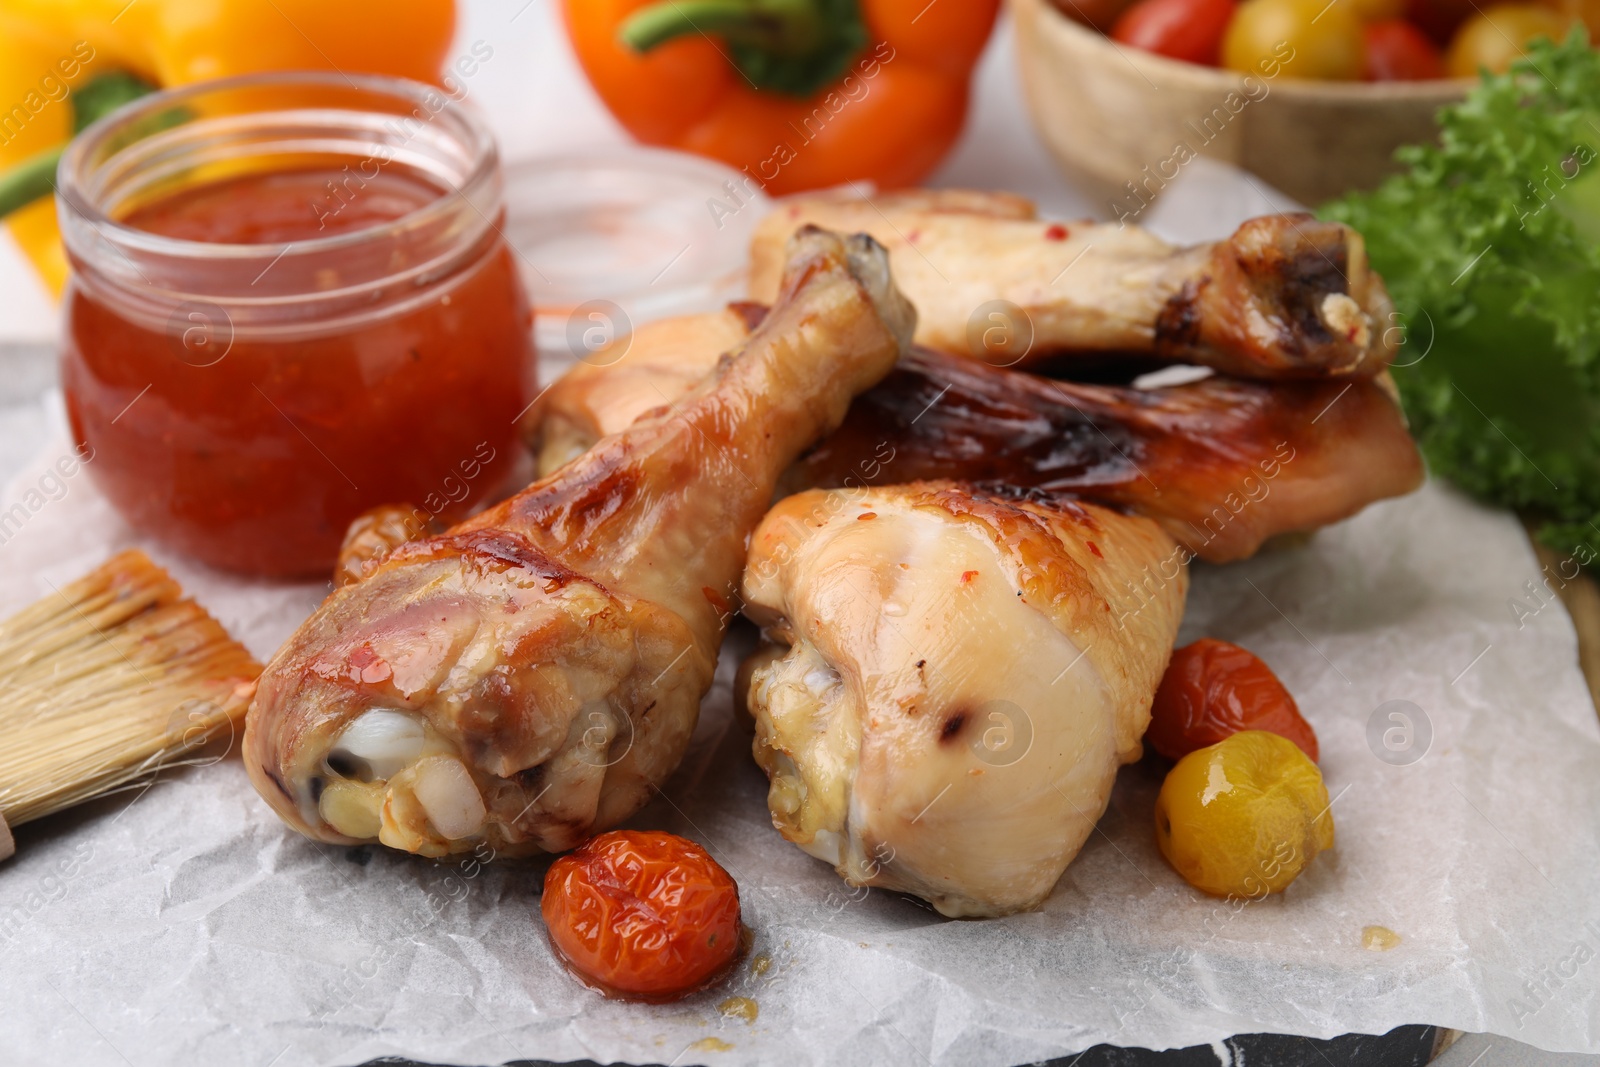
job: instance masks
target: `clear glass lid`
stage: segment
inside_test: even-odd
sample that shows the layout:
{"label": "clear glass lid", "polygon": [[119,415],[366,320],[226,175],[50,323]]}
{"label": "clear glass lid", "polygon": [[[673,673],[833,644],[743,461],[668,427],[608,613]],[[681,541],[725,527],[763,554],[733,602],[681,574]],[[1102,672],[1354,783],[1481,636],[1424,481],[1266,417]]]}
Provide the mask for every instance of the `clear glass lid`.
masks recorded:
{"label": "clear glass lid", "polygon": [[546,352],[567,348],[567,326],[575,313],[603,304],[612,318],[620,310],[619,331],[659,318],[715,309],[742,296],[751,235],[772,204],[752,177],[712,161],[670,150],[631,147],[589,153],[530,159],[505,167],[506,236],[517,251],[539,318],[539,339]]}

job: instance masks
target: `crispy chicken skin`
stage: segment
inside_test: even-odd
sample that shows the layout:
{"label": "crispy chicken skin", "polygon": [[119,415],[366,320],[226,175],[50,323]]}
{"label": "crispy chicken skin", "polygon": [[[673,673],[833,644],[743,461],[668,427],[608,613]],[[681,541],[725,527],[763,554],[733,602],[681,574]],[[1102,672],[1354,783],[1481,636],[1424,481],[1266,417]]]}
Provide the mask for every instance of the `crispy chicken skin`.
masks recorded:
{"label": "crispy chicken skin", "polygon": [[807,453],[782,479],[779,491],[936,478],[1002,482],[1076,495],[1152,518],[1190,552],[1211,563],[1249,558],[1274,536],[1316,529],[1349,517],[1375,501],[1409,493],[1421,485],[1426,472],[1386,375],[1374,380],[1258,382],[1213,376],[1191,384],[1151,389],[1060,382],[923,350],[913,350],[887,379],[857,399],[842,426]]}
{"label": "crispy chicken skin", "polygon": [[[927,193],[885,194],[868,199],[824,194],[783,203],[761,225],[752,243],[751,299],[769,303],[781,276],[783,243],[798,225],[813,224],[874,234],[889,250],[896,278],[919,311],[918,343],[942,351],[1010,363],[1114,351],[1204,365],[1244,378],[1375,376],[1393,359],[1396,333],[1390,329],[1393,308],[1381,279],[1370,269],[1361,236],[1350,228],[1299,213],[1249,219],[1226,241],[1186,248],[1173,247],[1137,227],[1079,221],[1066,224],[1034,218],[1030,204],[1008,195],[965,192],[930,197]],[[993,301],[1006,301],[1024,311],[1032,345],[1016,339],[1004,353],[984,351],[988,328],[1006,320],[993,317]]]}
{"label": "crispy chicken skin", "polygon": [[518,495],[443,534],[410,542],[362,569],[365,577],[338,588],[286,644],[263,674],[247,722],[243,756],[255,787],[289,825],[315,839],[338,843],[369,841],[432,856],[472,849],[481,840],[509,853],[566,849],[635,812],[679,762],[710,680],[750,533],[769,503],[777,477],[808,444],[839,423],[851,398],[890,371],[914,329],[914,312],[893,287],[884,251],[870,239],[806,230],[795,237],[783,294],[766,322],[697,386]]}
{"label": "crispy chicken skin", "polygon": [[333,575],[333,586],[340,587],[358,581],[370,574],[386,556],[401,545],[424,537],[444,533],[444,527],[421,509],[406,503],[374,507],[358,516],[348,527],[339,552]]}
{"label": "crispy chicken skin", "polygon": [[1187,574],[1177,547],[1154,522],[1044,494],[1022,497],[949,481],[805,493],[780,502],[755,530],[743,587],[747,613],[762,626],[766,644],[748,664],[747,706],[757,722],[752,751],[770,779],[769,808],[782,835],[835,867],[848,882],[915,893],[949,916],[998,916],[1038,906],[1079,850],[1107,804],[1118,766],[1138,758],[1154,692],[1169,657],[1186,596]]}
{"label": "crispy chicken skin", "polygon": [[[811,488],[949,478],[1067,491],[1154,518],[1191,552],[1212,563],[1248,558],[1273,536],[1318,528],[1345,519],[1378,500],[1409,493],[1421,484],[1425,470],[1387,378],[1261,382],[1214,377],[1190,384],[1146,390],[1063,382],[914,348],[887,378],[855,401],[842,427],[805,454],[780,482],[780,494]],[[742,305],[721,313],[670,320],[637,332],[625,358],[611,365],[577,365],[541,397],[542,418],[534,425],[545,472],[662,402],[672,402],[712,365],[731,334],[761,320],[759,305]]]}

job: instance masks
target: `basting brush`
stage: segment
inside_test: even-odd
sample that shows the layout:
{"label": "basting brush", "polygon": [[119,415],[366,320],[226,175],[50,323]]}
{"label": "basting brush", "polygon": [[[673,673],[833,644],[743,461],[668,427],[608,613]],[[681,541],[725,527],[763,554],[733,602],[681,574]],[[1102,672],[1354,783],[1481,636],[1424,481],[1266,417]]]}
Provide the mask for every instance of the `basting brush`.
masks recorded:
{"label": "basting brush", "polygon": [[10,828],[118,789],[186,759],[214,738],[240,728],[261,666],[202,607],[186,597],[178,583],[140,551],[131,549],[0,623],[0,829],[0,860],[15,851]]}

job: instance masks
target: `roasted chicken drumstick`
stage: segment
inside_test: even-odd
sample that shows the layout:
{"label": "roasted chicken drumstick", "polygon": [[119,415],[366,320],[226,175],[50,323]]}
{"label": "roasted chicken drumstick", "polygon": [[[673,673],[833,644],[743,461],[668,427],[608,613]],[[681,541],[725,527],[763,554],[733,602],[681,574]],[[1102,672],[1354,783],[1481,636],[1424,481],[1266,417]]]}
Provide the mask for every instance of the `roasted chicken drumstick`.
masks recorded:
{"label": "roasted chicken drumstick", "polygon": [[782,835],[832,865],[848,882],[912,892],[952,917],[1000,915],[1036,906],[1050,891],[1105,809],[1119,765],[1137,758],[1155,690],[1170,654],[1185,599],[1187,573],[1176,546],[1154,522],[1044,494],[1026,498],[948,482],[806,492],[781,501],[754,534],[744,582],[745,612],[762,625],[766,645],[746,664],[747,704],[756,721],[755,757],[770,777],[769,808]]}
{"label": "roasted chicken drumstick", "polygon": [[[887,378],[856,400],[841,427],[802,457],[780,482],[780,494],[810,488],[949,478],[1067,491],[1154,518],[1181,544],[1205,561],[1222,562],[1248,557],[1274,535],[1317,528],[1351,516],[1372,502],[1413,491],[1424,478],[1422,461],[1385,378],[1263,383],[1213,377],[1185,385],[1148,389],[1063,382],[914,348]],[[754,304],[649,325],[633,337],[626,357],[613,365],[578,365],[545,393],[536,426],[541,471],[552,470],[654,406],[676,401],[763,312]]]}
{"label": "roasted chicken drumstick", "polygon": [[767,508],[779,475],[807,445],[839,423],[851,398],[890,371],[914,329],[914,312],[894,288],[883,249],[870,239],[806,230],[796,236],[782,297],[765,323],[692,390],[516,496],[445,533],[402,546],[335,591],[279,652],[262,677],[247,723],[243,754],[254,785],[286,822],[311,837],[340,844],[371,840],[429,856],[467,850],[482,840],[507,853],[565,849],[636,811],[681,759],[712,673],[750,532]]}
{"label": "roasted chicken drumstick", "polygon": [[[814,224],[876,236],[890,251],[895,277],[920,313],[916,342],[939,350],[1009,364],[1084,353],[1135,352],[1167,360],[1207,365],[1238,377],[1374,376],[1392,360],[1399,333],[1391,327],[1392,305],[1381,279],[1370,269],[1361,236],[1350,228],[1302,214],[1266,216],[1247,221],[1228,240],[1186,248],[1175,248],[1138,227],[1082,221],[1065,224],[1033,218],[1032,205],[1008,194],[918,192],[861,198],[821,195],[784,203],[763,222],[752,244],[751,299],[770,303],[781,276],[783,243],[798,225]],[[1021,317],[999,309],[1000,300],[1021,310]],[[988,346],[989,337],[1006,343],[1000,352]]]}

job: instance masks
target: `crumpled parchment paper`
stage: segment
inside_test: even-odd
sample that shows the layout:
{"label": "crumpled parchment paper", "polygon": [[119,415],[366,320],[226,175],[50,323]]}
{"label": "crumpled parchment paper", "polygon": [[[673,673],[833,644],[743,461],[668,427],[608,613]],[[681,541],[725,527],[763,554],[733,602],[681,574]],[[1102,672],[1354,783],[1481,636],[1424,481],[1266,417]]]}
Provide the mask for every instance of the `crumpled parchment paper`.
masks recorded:
{"label": "crumpled parchment paper", "polygon": [[[248,1067],[351,1064],[391,1053],[444,1063],[493,1064],[520,1058],[634,1063],[1012,1065],[1103,1043],[1172,1048],[1260,1030],[1321,1037],[1419,1022],[1506,1034],[1549,1050],[1600,1050],[1600,730],[1575,662],[1575,635],[1516,522],[1433,484],[1289,548],[1228,568],[1197,567],[1182,640],[1209,634],[1246,644],[1276,668],[1319,733],[1339,839],[1285,895],[1258,902],[1213,901],[1188,888],[1156,852],[1150,816],[1161,773],[1152,762],[1124,768],[1108,814],[1042,910],[998,921],[947,921],[908,897],[850,889],[772,830],[746,730],[730,711],[731,649],[684,766],[636,821],[702,841],[737,878],[755,945],[728,985],[669,1007],[611,1003],[577,985],[552,958],[536,912],[543,863],[480,857],[440,864],[375,848],[332,849],[289,832],[255,795],[237,758],[164,774],[146,790],[115,795],[19,830],[17,854],[0,871],[0,1059],[9,1064],[199,1064]],[[67,449],[64,431],[0,497],[0,511],[23,502],[27,520],[0,547],[0,608],[11,611],[139,540],[123,526],[84,474],[41,484],[46,468]],[[149,550],[263,659],[319,600],[324,588],[243,581],[196,568],[153,547]],[[1383,953],[1362,947],[1365,926],[1393,929],[1402,943]],[[718,1004],[736,994],[758,1003],[754,1022],[722,1014]]]}

